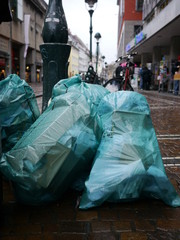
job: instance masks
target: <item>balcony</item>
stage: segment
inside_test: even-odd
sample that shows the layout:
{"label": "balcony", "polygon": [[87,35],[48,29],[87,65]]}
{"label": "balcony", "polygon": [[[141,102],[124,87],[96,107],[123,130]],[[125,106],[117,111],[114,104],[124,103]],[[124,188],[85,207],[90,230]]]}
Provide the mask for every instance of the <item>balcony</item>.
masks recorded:
{"label": "balcony", "polygon": [[[126,49],[127,52],[136,51],[140,54],[145,51],[147,52],[151,52],[153,51],[153,47],[158,46],[170,46],[172,36],[180,36],[180,15],[179,0],[163,1],[162,0],[158,1],[152,0],[159,4],[158,6],[156,3],[156,11],[151,19],[149,17],[149,21],[145,21],[143,27],[142,33],[140,34],[140,40],[142,41],[135,42],[135,38],[134,38],[127,44]],[[157,7],[157,5],[160,10],[158,12]],[[168,5],[162,5],[163,3]],[[144,36],[143,39],[141,36]]]}
{"label": "balcony", "polygon": [[163,9],[164,7],[168,5],[170,1],[173,1],[171,0],[144,0],[143,9],[143,20],[146,20],[149,16],[153,15],[154,12],[156,8],[159,8],[159,10]]}

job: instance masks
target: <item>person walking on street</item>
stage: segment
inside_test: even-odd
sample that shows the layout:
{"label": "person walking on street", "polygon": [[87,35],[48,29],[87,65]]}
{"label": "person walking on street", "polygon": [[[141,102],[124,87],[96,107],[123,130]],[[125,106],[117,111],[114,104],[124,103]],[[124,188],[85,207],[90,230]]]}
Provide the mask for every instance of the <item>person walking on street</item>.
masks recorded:
{"label": "person walking on street", "polygon": [[165,89],[168,88],[169,71],[168,67],[165,65],[164,64],[163,68],[160,69],[159,82],[160,80],[159,85],[159,93],[160,91],[164,92]]}
{"label": "person walking on street", "polygon": [[178,75],[180,75],[180,57],[179,55],[178,60],[176,63],[175,67],[174,71],[175,69],[174,80],[174,95],[178,95],[179,89],[179,81],[180,79],[178,79]]}
{"label": "person walking on street", "polygon": [[143,71],[141,66],[139,70],[140,86],[140,89],[143,90],[143,73],[142,75]]}
{"label": "person walking on street", "polygon": [[158,93],[159,92],[162,90],[163,90],[163,76],[161,72],[158,77],[159,85]]}
{"label": "person walking on street", "polygon": [[150,70],[145,66],[146,67],[143,67],[142,72],[143,86],[144,91],[145,90],[149,90],[150,88],[152,74]]}

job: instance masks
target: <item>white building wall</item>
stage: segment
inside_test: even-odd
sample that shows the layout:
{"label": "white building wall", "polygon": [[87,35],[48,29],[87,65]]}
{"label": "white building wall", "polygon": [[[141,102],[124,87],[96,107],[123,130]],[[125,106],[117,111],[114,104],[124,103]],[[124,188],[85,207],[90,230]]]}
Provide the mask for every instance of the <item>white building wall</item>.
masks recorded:
{"label": "white building wall", "polygon": [[147,38],[149,38],[161,29],[165,27],[169,22],[173,21],[176,17],[180,15],[180,1],[178,0],[173,0],[161,11],[160,12],[156,11],[155,17],[153,18],[151,22],[147,23],[146,22],[143,27],[143,31],[146,35],[147,33]]}

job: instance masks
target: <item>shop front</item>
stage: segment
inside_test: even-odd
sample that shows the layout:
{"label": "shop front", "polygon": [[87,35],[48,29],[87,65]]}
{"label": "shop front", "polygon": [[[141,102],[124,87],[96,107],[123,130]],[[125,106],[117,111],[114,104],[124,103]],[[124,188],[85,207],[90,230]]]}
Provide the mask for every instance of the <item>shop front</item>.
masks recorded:
{"label": "shop front", "polygon": [[5,78],[9,73],[9,44],[8,39],[4,38],[1,35],[0,37],[0,76],[1,76],[0,78],[2,78],[3,74]]}

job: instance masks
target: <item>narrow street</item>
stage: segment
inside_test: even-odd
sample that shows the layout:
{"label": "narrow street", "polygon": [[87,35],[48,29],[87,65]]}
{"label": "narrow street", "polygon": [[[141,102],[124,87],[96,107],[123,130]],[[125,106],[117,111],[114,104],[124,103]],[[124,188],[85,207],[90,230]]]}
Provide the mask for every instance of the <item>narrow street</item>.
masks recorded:
{"label": "narrow street", "polygon": [[180,97],[165,93],[161,93],[148,91],[141,92],[146,98],[150,106],[151,112],[151,116],[156,133],[160,148],[164,165],[166,169],[167,174],[169,178],[180,194],[180,123],[179,125],[180,119]]}
{"label": "narrow street", "polygon": [[[80,210],[76,208],[78,194],[70,189],[58,202],[47,206],[24,206],[16,203],[12,190],[12,185],[7,181],[3,180],[4,199],[0,216],[0,239],[5,240],[96,240],[180,240],[180,208],[173,208],[166,205],[161,201],[157,200],[140,200],[135,202],[125,203],[106,203],[99,207],[85,211]],[[180,102],[180,97],[165,93],[159,93],[156,91],[138,91],[145,96],[150,106],[152,120],[156,133],[167,174],[170,180],[180,195]],[[34,85],[33,87],[37,96],[40,91]],[[41,96],[37,98],[40,107],[42,101]]]}
{"label": "narrow street", "polygon": [[172,162],[171,160],[173,159],[177,160],[173,163],[180,167],[180,164],[179,165],[180,161],[180,123],[179,125],[180,117],[180,98],[171,94],[154,92],[152,91],[146,91],[142,92],[141,90],[141,92],[146,98],[149,104],[151,111],[151,116],[153,123],[157,136],[163,159],[164,159],[166,164],[171,164]]}

